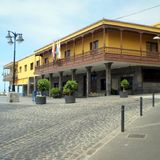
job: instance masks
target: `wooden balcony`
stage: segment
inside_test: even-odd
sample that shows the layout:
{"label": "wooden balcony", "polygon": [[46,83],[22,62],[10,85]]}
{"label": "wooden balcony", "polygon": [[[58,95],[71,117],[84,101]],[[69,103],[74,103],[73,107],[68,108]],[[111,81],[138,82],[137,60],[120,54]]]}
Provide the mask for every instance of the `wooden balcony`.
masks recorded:
{"label": "wooden balcony", "polygon": [[[3,77],[3,81],[7,81],[12,82],[13,80],[13,73],[8,73],[10,74],[4,74]],[[17,79],[17,73],[15,78]]]}
{"label": "wooden balcony", "polygon": [[108,62],[118,62],[135,63],[139,64],[156,65],[160,65],[160,53],[156,52],[149,52],[138,50],[128,49],[118,48],[108,47],[104,47],[96,50],[86,52],[82,54],[74,56],[64,59],[60,59],[47,64],[36,67],[35,72],[35,73],[40,75],[44,74],[53,73],[60,71],[63,71],[67,69],[79,68],[81,66],[88,66],[93,64],[103,62],[101,63]]}

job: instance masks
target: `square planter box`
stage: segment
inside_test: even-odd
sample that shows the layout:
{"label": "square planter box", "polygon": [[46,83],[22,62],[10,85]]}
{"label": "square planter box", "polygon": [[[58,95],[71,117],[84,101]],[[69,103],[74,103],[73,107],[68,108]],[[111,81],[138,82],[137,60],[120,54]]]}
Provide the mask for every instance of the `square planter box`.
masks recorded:
{"label": "square planter box", "polygon": [[36,104],[46,104],[46,96],[36,96],[35,100]]}
{"label": "square planter box", "polygon": [[65,103],[75,103],[75,95],[69,96],[65,95]]}
{"label": "square planter box", "polygon": [[127,98],[128,96],[128,92],[126,91],[120,91],[120,98]]}

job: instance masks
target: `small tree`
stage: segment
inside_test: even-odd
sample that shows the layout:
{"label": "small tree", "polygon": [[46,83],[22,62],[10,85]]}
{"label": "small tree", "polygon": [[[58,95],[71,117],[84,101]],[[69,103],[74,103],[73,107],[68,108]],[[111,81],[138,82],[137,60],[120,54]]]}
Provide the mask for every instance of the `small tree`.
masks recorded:
{"label": "small tree", "polygon": [[49,92],[50,85],[50,81],[49,83],[48,79],[40,79],[39,81],[38,79],[37,86],[38,90],[40,91],[42,95],[45,95],[48,90]]}
{"label": "small tree", "polygon": [[60,98],[61,96],[61,92],[59,88],[57,87],[53,87],[50,92],[52,97],[56,98]]}
{"label": "small tree", "polygon": [[63,93],[66,95],[70,96],[74,94],[78,87],[78,83],[76,81],[72,80],[68,80],[63,88]]}
{"label": "small tree", "polygon": [[129,85],[129,83],[127,79],[123,79],[120,83],[120,84],[123,89],[124,92],[128,87]]}

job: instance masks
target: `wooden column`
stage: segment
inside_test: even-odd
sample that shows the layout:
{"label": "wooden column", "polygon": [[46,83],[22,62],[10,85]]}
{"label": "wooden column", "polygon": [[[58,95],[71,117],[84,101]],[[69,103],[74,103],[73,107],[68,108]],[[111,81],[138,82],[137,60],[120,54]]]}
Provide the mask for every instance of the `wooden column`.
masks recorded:
{"label": "wooden column", "polygon": [[65,53],[68,53],[67,52],[68,48],[67,43],[66,41],[65,45],[66,44],[65,52],[64,54],[64,58],[66,58],[66,57]]}
{"label": "wooden column", "polygon": [[82,54],[84,54],[84,36],[82,36]]}
{"label": "wooden column", "polygon": [[140,55],[142,58],[142,36],[143,32],[139,32],[140,36]]}
{"label": "wooden column", "polygon": [[120,29],[120,43],[121,53],[122,55],[123,43],[123,29]]}
{"label": "wooden column", "polygon": [[76,42],[74,38],[73,41],[73,49],[74,59],[75,61],[75,48]]}
{"label": "wooden column", "polygon": [[91,42],[92,44],[92,51],[93,49],[93,44],[94,36],[94,32],[93,31],[91,32],[92,36]]}
{"label": "wooden column", "polygon": [[106,29],[104,25],[103,27],[103,46],[105,49],[106,45]]}
{"label": "wooden column", "polygon": [[160,39],[156,40],[158,41],[158,52],[160,55]]}

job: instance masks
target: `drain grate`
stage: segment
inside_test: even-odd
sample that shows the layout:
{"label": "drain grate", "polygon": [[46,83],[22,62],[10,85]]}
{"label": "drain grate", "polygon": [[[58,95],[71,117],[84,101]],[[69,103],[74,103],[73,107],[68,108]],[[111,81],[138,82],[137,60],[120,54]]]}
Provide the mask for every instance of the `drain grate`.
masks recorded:
{"label": "drain grate", "polygon": [[144,138],[147,136],[144,134],[130,134],[129,133],[128,138],[141,138],[139,139]]}

